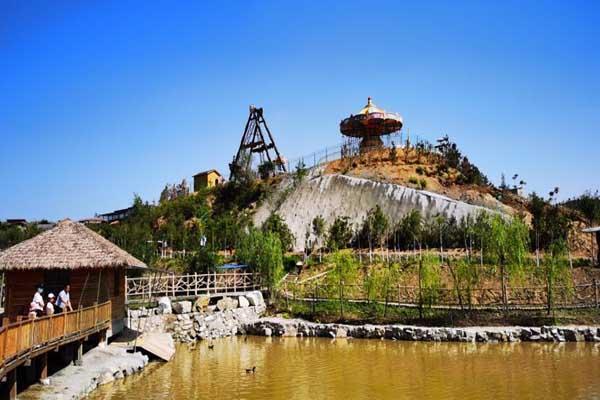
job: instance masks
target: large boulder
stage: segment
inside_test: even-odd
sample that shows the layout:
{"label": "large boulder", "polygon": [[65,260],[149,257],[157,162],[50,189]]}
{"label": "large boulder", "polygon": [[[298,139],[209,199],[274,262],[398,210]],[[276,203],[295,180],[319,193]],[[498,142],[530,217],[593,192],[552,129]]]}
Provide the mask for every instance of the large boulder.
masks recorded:
{"label": "large boulder", "polygon": [[237,308],[238,304],[238,301],[232,298],[228,297],[225,297],[218,301],[216,305],[218,310],[221,311],[231,310]]}
{"label": "large boulder", "polygon": [[248,300],[245,296],[239,296],[238,299],[239,307],[241,308],[245,308],[249,307],[250,304]]}
{"label": "large boulder", "polygon": [[181,302],[176,302],[172,304],[172,307],[173,313],[178,314],[186,314],[191,313],[192,309],[192,303],[189,301],[179,301]]}
{"label": "large boulder", "polygon": [[172,307],[171,302],[169,298],[165,296],[158,299],[158,309],[160,313],[165,314],[171,314],[172,312]]}
{"label": "large boulder", "polygon": [[208,306],[210,302],[210,297],[206,295],[202,295],[197,298],[193,306],[194,310],[198,312],[201,312],[205,310]]}
{"label": "large boulder", "polygon": [[259,291],[254,291],[247,294],[246,297],[248,300],[251,306],[260,306],[264,305],[264,300],[261,292]]}

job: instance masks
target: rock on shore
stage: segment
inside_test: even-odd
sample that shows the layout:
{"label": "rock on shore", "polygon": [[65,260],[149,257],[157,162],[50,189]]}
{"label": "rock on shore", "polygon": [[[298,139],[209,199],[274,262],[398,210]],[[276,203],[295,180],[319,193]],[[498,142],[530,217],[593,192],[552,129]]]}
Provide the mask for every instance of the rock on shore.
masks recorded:
{"label": "rock on shore", "polygon": [[339,338],[349,337],[354,338],[384,339],[414,341],[463,342],[479,342],[483,343],[528,341],[533,342],[600,342],[600,327],[588,326],[501,327],[472,327],[458,328],[436,327],[424,327],[401,325],[358,325],[313,323],[299,319],[267,318],[262,318],[244,327],[248,333],[263,336],[318,337]]}
{"label": "rock on shore", "polygon": [[148,357],[139,352],[130,353],[123,347],[111,345],[104,347],[97,347],[84,354],[82,366],[69,365],[51,376],[47,385],[35,384],[19,395],[19,399],[24,400],[33,399],[56,400],[71,400],[82,399],[99,386],[135,373],[142,370],[148,363]]}

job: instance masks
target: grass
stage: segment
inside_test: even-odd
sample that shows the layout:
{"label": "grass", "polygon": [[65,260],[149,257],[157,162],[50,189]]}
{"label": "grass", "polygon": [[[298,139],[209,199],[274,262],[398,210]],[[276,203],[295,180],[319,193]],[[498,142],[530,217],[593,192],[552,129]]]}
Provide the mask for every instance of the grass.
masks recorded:
{"label": "grass", "polygon": [[386,306],[378,303],[368,304],[361,304],[344,301],[321,301],[313,305],[307,302],[279,299],[275,302],[273,311],[294,318],[300,318],[315,322],[328,323],[369,324],[405,324],[410,325],[459,327],[474,326],[531,326],[576,324],[589,325],[600,325],[600,310],[596,309],[564,310],[557,310],[549,317],[545,311],[511,311],[507,313],[496,311],[487,311],[433,310],[425,307],[421,318],[418,308],[411,308],[392,306]]}

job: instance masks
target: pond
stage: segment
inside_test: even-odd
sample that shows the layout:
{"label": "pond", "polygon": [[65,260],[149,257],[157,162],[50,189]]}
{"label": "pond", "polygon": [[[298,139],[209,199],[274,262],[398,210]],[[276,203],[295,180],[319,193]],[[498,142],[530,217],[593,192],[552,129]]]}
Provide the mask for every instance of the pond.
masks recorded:
{"label": "pond", "polygon": [[[347,339],[235,337],[213,341],[213,350],[208,347],[208,342],[199,342],[195,348],[179,344],[174,360],[168,364],[153,363],[142,373],[100,388],[89,397],[94,400],[105,399],[121,400],[136,398],[142,400],[169,399],[181,400],[202,399],[381,399],[479,399],[483,398],[506,399],[539,398],[568,399],[600,397],[600,345],[584,343],[538,344],[531,343],[495,344],[434,343]],[[256,367],[255,373],[247,373],[246,368]]]}

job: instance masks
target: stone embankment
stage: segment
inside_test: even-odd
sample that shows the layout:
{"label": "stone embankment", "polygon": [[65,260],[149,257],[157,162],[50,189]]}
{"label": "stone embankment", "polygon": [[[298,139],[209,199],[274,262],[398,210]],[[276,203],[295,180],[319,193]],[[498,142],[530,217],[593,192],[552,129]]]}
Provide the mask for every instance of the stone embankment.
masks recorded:
{"label": "stone embankment", "polygon": [[129,310],[128,327],[139,332],[162,332],[171,333],[175,341],[187,343],[199,340],[213,339],[245,333],[245,327],[257,322],[266,309],[263,297],[260,291],[255,291],[242,296],[226,297],[218,301],[216,305],[208,305],[208,298],[199,298],[193,303],[189,301],[170,302],[166,297],[159,300],[159,307],[151,309]]}
{"label": "stone embankment", "polygon": [[246,326],[247,334],[266,336],[351,338],[384,339],[414,341],[461,342],[477,342],[484,343],[525,341],[530,342],[600,342],[600,327],[584,326],[554,326],[532,327],[473,327],[457,328],[435,327],[423,327],[400,325],[365,325],[327,324],[315,323],[297,319],[269,318],[262,318],[257,321]]}
{"label": "stone embankment", "polygon": [[70,365],[62,369],[47,379],[43,383],[35,384],[19,395],[19,399],[24,400],[40,399],[49,400],[74,400],[84,398],[99,386],[141,371],[148,363],[148,357],[139,352],[131,353],[122,347],[112,344],[104,347],[96,347],[83,355],[83,366]]}

